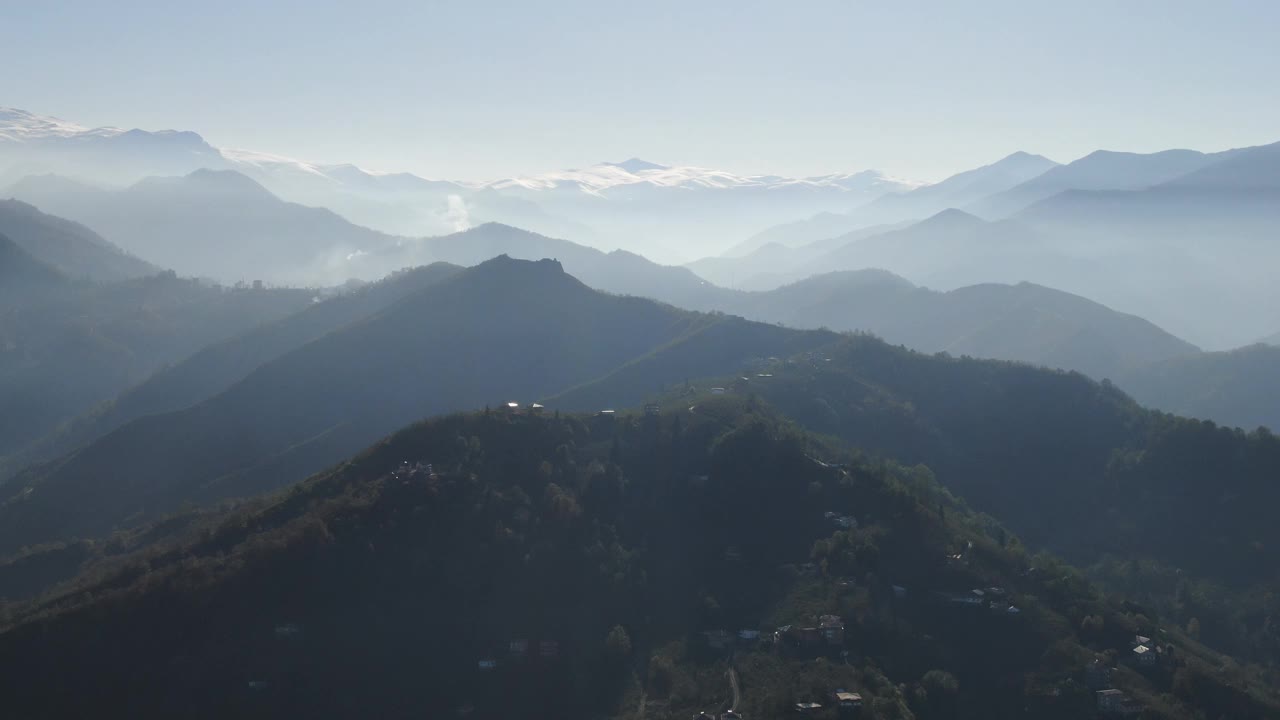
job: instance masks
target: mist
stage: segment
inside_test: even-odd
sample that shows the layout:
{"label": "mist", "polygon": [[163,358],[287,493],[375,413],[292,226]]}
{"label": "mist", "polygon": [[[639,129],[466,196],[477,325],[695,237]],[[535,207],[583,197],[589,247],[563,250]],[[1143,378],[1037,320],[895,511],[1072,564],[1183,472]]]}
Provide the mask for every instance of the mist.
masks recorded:
{"label": "mist", "polygon": [[1134,718],[1268,720],[1280,715],[1280,284],[1280,107],[1273,92],[1275,9],[1259,4],[1033,7],[985,0],[954,8],[838,3],[794,8],[709,4],[416,5],[392,0],[373,9],[232,4],[209,11],[174,4],[0,11],[0,39],[13,59],[0,110],[0,718],[578,718],[582,720],[897,720]]}

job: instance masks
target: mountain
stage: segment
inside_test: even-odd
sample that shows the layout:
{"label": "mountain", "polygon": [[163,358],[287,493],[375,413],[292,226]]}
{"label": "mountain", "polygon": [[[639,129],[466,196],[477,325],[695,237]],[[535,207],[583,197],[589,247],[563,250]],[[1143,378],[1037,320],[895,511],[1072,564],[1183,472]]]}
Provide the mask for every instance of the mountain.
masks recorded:
{"label": "mountain", "polygon": [[985,218],[996,219],[1007,217],[1039,201],[1068,190],[1139,190],[1166,182],[1195,171],[1228,157],[1235,151],[1207,154],[1191,150],[1177,149],[1145,154],[1099,150],[1065,165],[1058,166],[1005,191],[974,202],[965,209]]}
{"label": "mountain", "polygon": [[1112,304],[1128,283],[1134,302],[1124,306],[1211,349],[1238,347],[1273,329],[1273,318],[1258,315],[1257,308],[1276,306],[1280,298],[1268,268],[1280,261],[1273,239],[1280,224],[1280,144],[1215,154],[1213,163],[1178,178],[1140,190],[1068,190],[1018,212],[1016,220],[1071,245],[1072,252],[1105,258],[1110,266],[1125,267],[1130,277],[1116,277],[1108,297],[1095,292],[1091,296]]}
{"label": "mountain", "polygon": [[1171,358],[1145,367],[1132,369],[1116,380],[1143,404],[1181,415],[1211,419],[1224,425],[1250,429],[1262,427],[1280,431],[1280,347],[1258,344],[1232,351],[1195,354]]}
{"label": "mountain", "polygon": [[22,467],[67,453],[135,419],[180,410],[217,395],[265,363],[314,341],[333,331],[377,314],[405,298],[458,272],[461,268],[443,263],[399,272],[384,279],[313,304],[273,322],[265,322],[231,338],[208,345],[187,357],[164,367],[116,397],[61,425],[53,432],[12,455],[0,467]]}
{"label": "mountain", "polygon": [[684,265],[699,276],[723,286],[750,291],[769,290],[804,278],[814,273],[805,271],[817,258],[862,238],[878,235],[900,227],[892,225],[873,225],[794,247],[778,242],[769,242],[741,256],[724,255],[704,258]]}
{"label": "mountain", "polygon": [[36,260],[14,242],[4,235],[0,233],[0,304],[6,305],[17,302],[28,302],[60,287],[66,282],[65,278],[51,267]]}
{"label": "mountain", "polygon": [[137,129],[127,130],[112,127],[88,128],[73,123],[12,108],[0,108],[0,185],[29,175],[60,174],[95,183],[128,184],[147,176],[185,174],[201,168],[217,168],[223,166],[222,155],[194,132],[168,130],[152,132]]}
{"label": "mountain", "polygon": [[259,323],[277,319],[309,305],[314,293],[302,290],[231,290],[175,277],[170,273],[101,286],[65,282],[36,300],[7,307],[0,317],[0,408],[0,458],[14,452],[71,418],[108,399],[169,363],[180,359],[206,345],[238,334]]}
{"label": "mountain", "polygon": [[1013,285],[981,284],[941,293],[918,287],[885,271],[865,270],[822,274],[770,292],[748,294],[729,310],[756,320],[803,328],[823,327],[874,333],[888,341],[924,352],[937,352],[1016,361],[1080,371],[1093,377],[1119,379],[1122,372],[1199,350],[1140,318],[1115,311],[1078,296],[1029,283]]}
{"label": "mountain", "polygon": [[100,282],[113,282],[159,273],[160,269],[126,253],[83,225],[41,212],[33,206],[14,200],[0,200],[0,234],[4,234],[31,256],[72,278],[85,278]]}
{"label": "mountain", "polygon": [[753,341],[742,346],[720,343],[715,333],[747,322],[731,318],[692,314],[646,300],[601,294],[572,279],[556,261],[523,262],[500,257],[431,285],[371,317],[339,329],[265,363],[221,393],[182,410],[133,420],[64,459],[17,475],[5,487],[13,498],[0,507],[0,547],[4,553],[20,546],[74,536],[94,536],[168,512],[189,501],[202,502],[260,492],[307,476],[400,425],[427,415],[512,401],[528,402],[584,383],[679,340],[697,346],[714,368],[730,367],[758,353],[797,352],[834,339],[826,332],[803,335],[765,325],[740,335]]}
{"label": "mountain", "polygon": [[[593,419],[484,413],[435,419],[397,433],[350,461],[279,494],[213,516],[35,605],[16,608],[0,637],[1,688],[11,712],[68,718],[127,703],[132,717],[616,717],[634,717],[640,707],[674,717],[734,707],[745,717],[777,717],[841,689],[858,693],[864,715],[895,718],[1028,717],[1062,720],[1095,714],[1094,688],[1118,687],[1154,717],[1170,720],[1216,717],[1261,720],[1280,712],[1280,701],[1260,673],[1208,650],[1143,606],[1106,597],[1076,572],[1050,556],[1029,557],[1008,532],[938,487],[927,470],[867,459],[797,430],[767,408],[738,399],[701,395],[694,410]],[[1145,670],[1128,660],[1136,635],[1158,637],[1158,664]]]}
{"label": "mountain", "polygon": [[908,226],[875,234],[857,233],[844,237],[837,247],[810,260],[793,270],[793,275],[804,276],[833,271],[872,268],[886,269],[916,283],[942,290],[989,282],[1014,283],[1027,281],[1080,293],[1068,283],[1088,276],[1096,263],[1086,257],[1073,257],[1061,247],[1056,238],[1018,221],[987,222],[960,210],[950,209]]}
{"label": "mountain", "polygon": [[[130,186],[148,177],[185,176],[197,170],[235,171],[251,178],[285,201],[332,210],[351,222],[389,235],[412,236],[437,235],[490,221],[516,225],[549,235],[569,236],[603,250],[623,249],[665,262],[682,262],[721,251],[735,240],[781,222],[822,212],[843,212],[888,193],[904,192],[920,185],[872,170],[798,178],[773,175],[745,175],[716,169],[654,163],[636,158],[575,169],[481,182],[433,180],[405,172],[377,172],[351,164],[317,164],[263,152],[212,147],[194,132],[92,129],[50,117],[9,109],[0,111],[0,186],[51,173],[114,188]],[[334,280],[317,268],[317,282]]]}
{"label": "mountain", "polygon": [[[1266,432],[1247,433],[1145,410],[1109,383],[1097,384],[1078,374],[1049,371],[1016,364],[922,355],[867,337],[854,337],[840,345],[762,365],[748,377],[703,381],[696,386],[723,385],[772,405],[811,431],[842,439],[876,456],[927,465],[950,491],[1009,526],[1031,549],[1046,548],[1094,571],[1184,625],[1194,618],[1213,631],[1200,635],[1203,641],[1221,650],[1269,664],[1280,656],[1280,636],[1269,625],[1267,593],[1280,589],[1271,508],[1280,489],[1270,480],[1280,469],[1280,439]],[[685,358],[673,352],[652,355],[597,381],[547,401],[556,406],[590,406],[606,399],[617,406],[657,397],[684,406],[681,384],[655,380],[678,371]],[[1194,587],[1197,601],[1185,600]]]}
{"label": "mountain", "polygon": [[1204,190],[1243,192],[1263,190],[1272,191],[1280,189],[1280,142],[1268,145],[1232,151],[1222,159],[1193,172],[1178,177],[1161,184],[1167,188],[1192,188]]}
{"label": "mountain", "polygon": [[710,284],[684,267],[659,265],[633,253],[617,250],[608,253],[572,242],[497,223],[485,224],[445,236],[406,241],[381,252],[370,253],[353,259],[348,265],[348,270],[362,277],[376,276],[392,269],[436,262],[473,266],[500,255],[527,260],[553,259],[561,263],[566,272],[593,288],[616,294],[650,297],[688,309],[703,310],[720,308],[733,293]]}
{"label": "mountain", "polygon": [[809,219],[782,224],[757,234],[726,252],[726,256],[741,256],[765,244],[776,243],[792,247],[800,247],[817,241],[842,235],[872,226],[889,225],[926,218],[949,208],[959,208],[994,194],[1007,190],[1057,167],[1058,163],[1042,156],[1021,152],[1016,152],[992,164],[959,173],[934,184],[921,186],[907,192],[888,194],[845,214],[821,213]]}
{"label": "mountain", "polygon": [[483,183],[480,188],[507,196],[529,200],[556,217],[569,217],[594,229],[599,235],[585,241],[637,251],[662,262],[682,262],[701,256],[720,253],[737,238],[790,219],[820,212],[842,211],[861,205],[886,193],[903,192],[918,185],[872,171],[800,178],[776,176],[746,176],[713,169],[682,166],[663,166],[639,160],[634,173],[619,164],[603,163],[585,168]]}
{"label": "mountain", "polygon": [[1275,334],[1261,340],[1260,343],[1270,345],[1276,346],[1280,346],[1280,333]]}
{"label": "mountain", "polygon": [[11,194],[56,214],[86,223],[129,251],[185,275],[212,277],[220,281],[261,280],[277,283],[315,284],[338,283],[350,278],[345,269],[348,256],[391,246],[397,239],[350,223],[331,211],[284,202],[244,175],[231,171],[197,170],[185,176],[148,178],[122,190],[107,190],[50,177],[27,177],[10,188]]}

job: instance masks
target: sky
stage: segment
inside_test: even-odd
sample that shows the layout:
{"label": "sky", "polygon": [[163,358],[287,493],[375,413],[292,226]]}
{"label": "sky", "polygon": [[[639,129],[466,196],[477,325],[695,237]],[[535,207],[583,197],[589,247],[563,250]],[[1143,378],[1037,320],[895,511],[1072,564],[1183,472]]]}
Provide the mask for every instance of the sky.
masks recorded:
{"label": "sky", "polygon": [[1280,140],[1280,55],[1273,47],[1280,5],[1272,0],[1119,0],[811,1],[586,2],[380,1],[62,2],[0,3],[0,104],[85,124],[197,131],[214,145],[257,150],[324,163],[352,162],[374,170],[408,170],[424,176],[476,181],[638,157],[657,162],[796,176],[873,169],[930,182],[1023,149],[1066,162],[1096,149],[1150,151],[1178,147],[1213,150]]}

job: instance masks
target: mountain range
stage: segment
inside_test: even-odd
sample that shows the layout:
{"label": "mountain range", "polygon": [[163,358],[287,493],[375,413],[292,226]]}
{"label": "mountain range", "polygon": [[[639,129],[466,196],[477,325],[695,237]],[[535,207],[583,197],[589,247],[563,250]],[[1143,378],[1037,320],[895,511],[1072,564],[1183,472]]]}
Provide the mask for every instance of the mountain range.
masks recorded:
{"label": "mountain range", "polygon": [[16,109],[0,109],[0,186],[16,183],[28,176],[54,174],[108,187],[127,187],[151,176],[184,176],[198,170],[234,170],[254,179],[285,200],[330,208],[355,221],[389,234],[414,236],[438,234],[487,221],[500,221],[555,235],[570,235],[583,242],[606,249],[625,248],[663,260],[686,259],[722,250],[743,234],[786,220],[823,211],[846,210],[888,193],[907,191],[920,184],[869,171],[798,178],[769,175],[744,175],[701,167],[663,165],[637,159],[601,163],[587,168],[482,182],[432,181],[409,173],[371,172],[349,164],[319,165],[263,153],[212,147],[194,132],[94,129]]}
{"label": "mountain range", "polygon": [[345,268],[347,256],[392,245],[396,238],[352,224],[329,210],[284,202],[248,177],[233,171],[196,170],[183,177],[148,178],[123,189],[105,189],[55,176],[28,176],[9,188],[11,195],[55,214],[88,224],[128,251],[184,275],[206,277],[228,283],[250,280],[299,285],[339,283],[353,277]]}
{"label": "mountain range", "polygon": [[776,226],[754,235],[723,254],[733,258],[746,255],[767,244],[776,243],[790,247],[799,247],[873,226],[889,225],[922,219],[951,208],[960,208],[1022,185],[1059,167],[1058,163],[1041,156],[1023,152],[1016,152],[992,164],[955,174],[937,183],[919,187],[911,191],[885,195],[846,214],[823,213],[803,221],[797,221]]}
{"label": "mountain range", "polygon": [[[564,273],[556,261],[523,262],[500,257],[432,284],[377,313],[267,361],[222,392],[186,408],[129,422],[62,460],[15,477],[4,488],[13,498],[0,508],[0,546],[6,550],[63,537],[106,533],[123,522],[158,517],[187,501],[234,497],[279,486],[325,467],[398,426],[427,415],[510,401],[529,402],[602,376],[628,362],[679,340],[705,345],[709,357],[728,364],[748,349],[714,346],[714,327],[745,321],[693,314],[645,300],[598,294]],[[752,351],[773,354],[804,349],[835,337],[821,332],[798,339],[780,329],[761,325]]]}
{"label": "mountain range", "polygon": [[[1007,524],[1033,548],[1047,547],[1084,566],[1100,562],[1110,553],[1137,559],[1153,569],[1180,567],[1192,579],[1236,592],[1257,592],[1275,582],[1269,477],[1280,462],[1280,447],[1270,433],[1246,433],[1144,410],[1113,386],[1083,376],[1011,363],[918,354],[871,338],[785,328],[723,316],[694,314],[642,299],[613,296],[589,290],[551,261],[529,262],[499,258],[470,269],[437,268],[396,300],[369,303],[373,315],[336,326],[345,305],[299,325],[285,347],[263,348],[277,333],[257,332],[156,382],[176,396],[169,404],[150,400],[157,413],[130,418],[73,453],[29,469],[3,485],[7,499],[0,507],[0,545],[7,554],[29,546],[13,563],[0,563],[0,583],[11,598],[40,591],[116,547],[109,543],[72,546],[69,541],[125,533],[181,509],[272,491],[342,460],[391,429],[423,416],[486,404],[505,417],[507,402],[544,401],[546,413],[623,408],[655,401],[693,422],[718,418],[716,386],[747,404],[766,402],[806,428],[845,440],[871,454],[929,466],[944,485]],[[1236,617],[1241,607],[1208,599],[1193,608],[1173,606],[1157,593],[1149,597],[1180,624],[1196,613],[1207,641],[1243,657],[1265,657],[1280,646],[1261,616]],[[746,483],[754,463],[735,449],[716,476]],[[491,444],[448,434],[449,446],[479,458]],[[219,377],[198,368],[243,353],[247,361]],[[420,456],[388,451],[401,459],[448,464],[437,451]],[[172,518],[153,533],[178,532],[187,522]],[[491,461],[525,467],[497,449]],[[625,422],[604,412],[595,423]],[[183,397],[184,377],[197,386]]]}

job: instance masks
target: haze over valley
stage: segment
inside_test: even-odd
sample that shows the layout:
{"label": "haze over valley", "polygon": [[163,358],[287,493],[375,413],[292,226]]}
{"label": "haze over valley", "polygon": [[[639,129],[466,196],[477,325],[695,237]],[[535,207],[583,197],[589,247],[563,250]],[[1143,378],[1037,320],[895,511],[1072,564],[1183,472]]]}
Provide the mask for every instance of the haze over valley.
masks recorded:
{"label": "haze over valley", "polygon": [[1280,282],[1280,107],[1273,94],[1275,9],[1250,3],[1042,6],[987,0],[958,6],[551,3],[431,5],[388,0],[364,7],[168,3],[31,5],[0,10],[0,40],[16,61],[0,99],[0,718],[346,718],[815,720],[1273,720],[1280,711]]}

